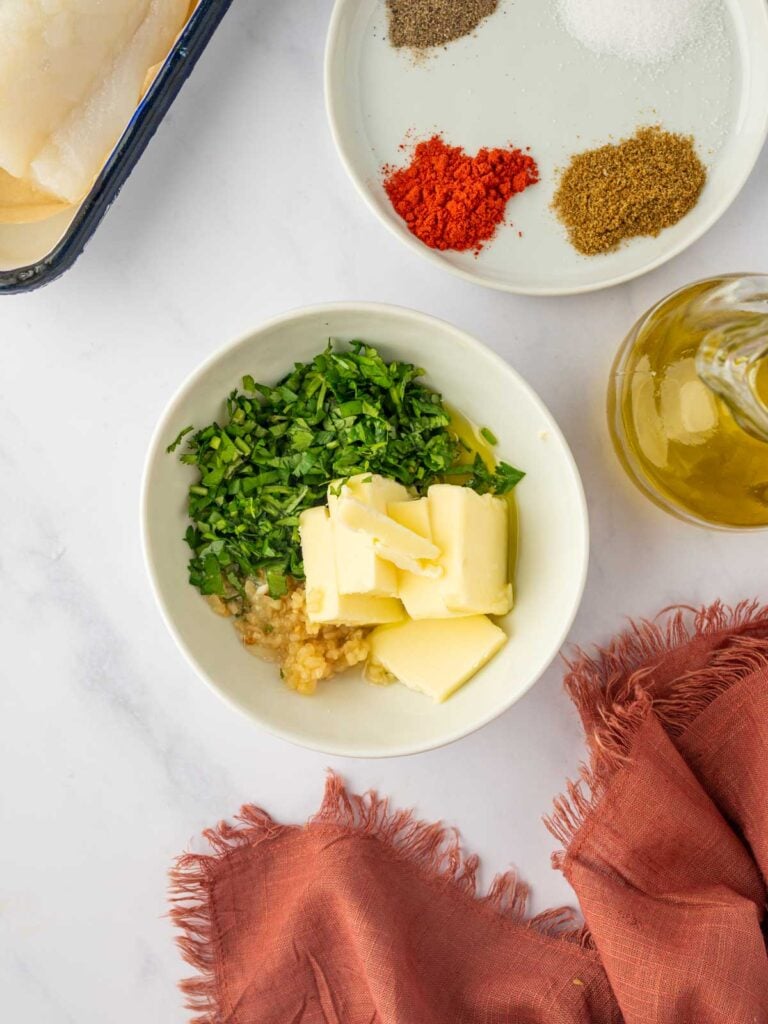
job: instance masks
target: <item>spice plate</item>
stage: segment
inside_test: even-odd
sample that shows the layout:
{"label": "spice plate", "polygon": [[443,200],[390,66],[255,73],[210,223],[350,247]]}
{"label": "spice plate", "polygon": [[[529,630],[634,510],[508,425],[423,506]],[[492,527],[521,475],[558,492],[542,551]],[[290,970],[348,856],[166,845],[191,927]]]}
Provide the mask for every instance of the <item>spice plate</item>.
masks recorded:
{"label": "spice plate", "polygon": [[[764,0],[712,0],[707,31],[667,62],[643,64],[593,52],[571,35],[559,17],[557,0],[504,0],[470,35],[417,54],[389,43],[386,4],[378,0],[337,0],[331,21],[326,56],[326,99],[331,127],[340,155],[354,183],[379,218],[404,242],[438,265],[486,286],[527,294],[564,294],[597,290],[644,274],[684,250],[718,220],[740,191],[755,163],[768,131],[768,14]],[[682,220],[654,237],[636,238],[605,254],[585,257],[574,250],[551,207],[560,172],[574,154],[631,136],[639,126],[655,124],[684,135],[692,134],[709,177],[697,204]],[[415,143],[437,135],[471,155],[484,147],[528,147],[538,166],[541,180],[508,202],[505,221],[480,252],[437,251],[418,241],[395,211],[383,187],[384,168],[407,166]]]}

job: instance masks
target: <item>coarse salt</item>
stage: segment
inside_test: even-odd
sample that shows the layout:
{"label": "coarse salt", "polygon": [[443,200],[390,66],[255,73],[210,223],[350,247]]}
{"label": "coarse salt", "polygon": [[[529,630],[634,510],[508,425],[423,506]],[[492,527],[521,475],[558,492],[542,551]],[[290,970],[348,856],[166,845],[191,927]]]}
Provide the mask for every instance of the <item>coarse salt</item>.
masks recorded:
{"label": "coarse salt", "polygon": [[589,49],[603,55],[609,55],[644,64],[654,64],[669,60],[683,49],[705,26],[704,15],[712,9],[712,0],[557,0],[561,19],[568,32]]}

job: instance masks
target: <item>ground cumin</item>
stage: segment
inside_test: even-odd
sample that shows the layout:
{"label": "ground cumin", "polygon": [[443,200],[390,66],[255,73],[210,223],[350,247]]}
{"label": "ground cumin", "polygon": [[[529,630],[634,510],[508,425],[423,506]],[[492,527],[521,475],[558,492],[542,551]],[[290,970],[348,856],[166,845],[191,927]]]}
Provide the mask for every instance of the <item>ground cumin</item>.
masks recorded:
{"label": "ground cumin", "polygon": [[387,0],[389,23],[389,37],[392,45],[397,48],[424,49],[445,44],[472,32],[483,19],[494,13],[498,5],[498,0]]}
{"label": "ground cumin", "polygon": [[638,236],[656,236],[665,228],[675,224],[695,206],[706,180],[706,169],[696,153],[693,138],[665,131],[657,126],[640,128],[631,138],[575,155],[562,173],[553,204],[555,212],[568,231],[569,241],[583,255],[594,255],[614,250],[623,240]]}

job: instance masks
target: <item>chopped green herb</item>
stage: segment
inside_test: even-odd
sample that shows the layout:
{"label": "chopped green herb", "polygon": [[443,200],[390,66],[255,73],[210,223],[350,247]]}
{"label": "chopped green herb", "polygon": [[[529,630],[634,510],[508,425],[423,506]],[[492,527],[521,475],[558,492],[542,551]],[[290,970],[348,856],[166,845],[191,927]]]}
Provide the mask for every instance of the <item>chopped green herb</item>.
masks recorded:
{"label": "chopped green herb", "polygon": [[479,432],[485,441],[492,446],[495,446],[499,443],[496,437],[488,427],[482,427]]}
{"label": "chopped green herb", "polygon": [[525,475],[523,471],[515,468],[504,462],[498,463],[493,471],[489,470],[485,462],[477,453],[471,465],[464,464],[454,466],[447,470],[444,475],[461,477],[464,484],[481,494],[490,493],[497,495],[504,495],[510,492]]}
{"label": "chopped green herb", "polygon": [[[358,341],[342,351],[330,345],[307,364],[298,363],[274,388],[258,383],[248,374],[227,399],[221,426],[217,421],[191,435],[180,461],[197,467],[199,478],[189,487],[188,510],[192,523],[185,536],[192,553],[189,565],[190,582],[205,594],[225,595],[240,592],[245,578],[264,578],[273,599],[286,593],[288,578],[304,578],[298,527],[300,512],[325,503],[331,482],[360,474],[376,474],[395,479],[417,494],[425,494],[431,484],[456,476],[479,493],[507,494],[525,474],[502,462],[492,472],[478,455],[471,466],[461,463],[467,452],[450,426],[451,420],[440,396],[418,380],[425,371],[407,362],[385,362],[377,350]],[[167,449],[171,453],[194,428],[188,426]]]}
{"label": "chopped green herb", "polygon": [[174,452],[179,446],[185,436],[194,430],[194,426],[190,425],[181,430],[173,442],[167,446],[166,451],[169,454]]}

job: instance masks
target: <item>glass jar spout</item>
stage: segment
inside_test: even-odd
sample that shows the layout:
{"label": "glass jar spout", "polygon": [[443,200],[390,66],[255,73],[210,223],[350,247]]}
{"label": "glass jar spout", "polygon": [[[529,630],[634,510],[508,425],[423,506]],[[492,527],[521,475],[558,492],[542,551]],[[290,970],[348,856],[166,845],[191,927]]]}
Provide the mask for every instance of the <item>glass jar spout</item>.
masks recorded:
{"label": "glass jar spout", "polygon": [[700,294],[691,304],[689,315],[697,321],[703,336],[695,360],[696,371],[700,379],[725,402],[739,426],[759,440],[768,442],[768,400],[761,387],[768,358],[768,275],[732,276]]}

